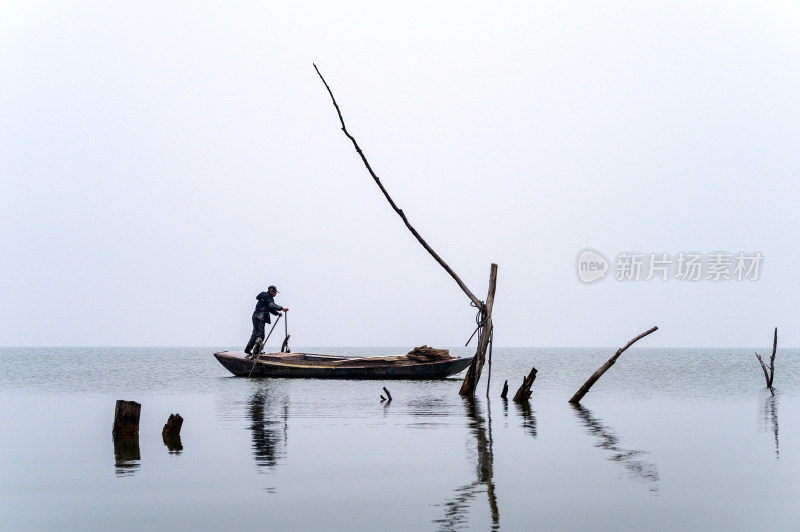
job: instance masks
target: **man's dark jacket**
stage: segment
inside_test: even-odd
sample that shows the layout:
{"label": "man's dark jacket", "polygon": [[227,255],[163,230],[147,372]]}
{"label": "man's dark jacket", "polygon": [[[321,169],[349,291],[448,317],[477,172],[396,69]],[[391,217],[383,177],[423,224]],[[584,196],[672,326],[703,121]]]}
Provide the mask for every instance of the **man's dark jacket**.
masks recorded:
{"label": "man's dark jacket", "polygon": [[275,303],[273,297],[267,292],[261,292],[257,297],[258,301],[253,314],[253,318],[259,319],[267,323],[271,323],[269,314],[278,315],[283,308]]}

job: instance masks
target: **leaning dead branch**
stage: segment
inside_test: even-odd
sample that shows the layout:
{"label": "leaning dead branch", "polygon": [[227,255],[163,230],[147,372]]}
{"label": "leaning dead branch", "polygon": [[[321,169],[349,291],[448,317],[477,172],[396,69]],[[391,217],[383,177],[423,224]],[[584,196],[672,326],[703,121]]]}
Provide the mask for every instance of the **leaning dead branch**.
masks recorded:
{"label": "leaning dead branch", "polygon": [[348,132],[340,109],[333,95],[331,89],[314,63],[314,68],[328,91],[339,118],[342,131],[352,143],[369,173],[394,211],[398,214],[407,228],[418,241],[455,281],[470,300],[472,304],[481,311],[481,335],[479,339],[477,350],[459,393],[463,395],[473,396],[485,361],[486,349],[490,342],[492,327],[491,312],[495,289],[497,265],[492,263],[490,274],[490,280],[489,293],[486,304],[481,301],[470,291],[462,280],[442,258],[435,252],[410,223],[402,210],[395,203],[372,168],[355,138]]}
{"label": "leaning dead branch", "polygon": [[632,339],[625,346],[620,349],[597,370],[592,375],[576,393],[572,397],[568,402],[577,405],[593,385],[616,361],[623,352],[640,339],[658,330],[657,326],[654,327]]}
{"label": "leaning dead branch", "polygon": [[760,355],[756,352],[755,354],[762,368],[766,381],[767,387],[771,392],[774,396],[773,384],[774,374],[774,362],[776,354],[777,344],[777,326],[774,331],[774,335],[773,346],[772,354],[770,358],[770,367],[768,372],[765,364]]}

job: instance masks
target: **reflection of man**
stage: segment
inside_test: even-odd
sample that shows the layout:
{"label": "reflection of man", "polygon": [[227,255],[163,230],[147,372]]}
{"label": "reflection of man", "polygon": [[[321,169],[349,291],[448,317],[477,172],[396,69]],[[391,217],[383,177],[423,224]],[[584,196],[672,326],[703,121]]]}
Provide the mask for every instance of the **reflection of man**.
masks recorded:
{"label": "reflection of man", "polygon": [[275,286],[271,284],[266,292],[261,292],[257,297],[258,302],[252,315],[253,331],[244,352],[248,355],[253,355],[253,348],[256,347],[255,352],[257,355],[263,347],[265,335],[265,323],[271,323],[270,314],[281,316],[280,311],[288,311],[289,309],[277,305],[274,301],[274,297],[278,292]]}

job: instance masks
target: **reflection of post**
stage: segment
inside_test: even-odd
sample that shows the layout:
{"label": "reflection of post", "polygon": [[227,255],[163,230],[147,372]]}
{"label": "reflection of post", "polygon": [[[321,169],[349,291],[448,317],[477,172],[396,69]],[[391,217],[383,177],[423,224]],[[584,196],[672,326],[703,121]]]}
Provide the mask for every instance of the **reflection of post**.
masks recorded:
{"label": "reflection of post", "polygon": [[769,396],[765,400],[763,412],[764,418],[764,424],[765,430],[770,430],[773,432],[775,445],[775,453],[776,459],[780,459],[779,448],[779,430],[777,409],[778,405],[778,397],[773,395]]}
{"label": "reflection of post", "polygon": [[114,434],[113,437],[116,472],[116,476],[132,476],[140,467],[140,461],[139,434]]}
{"label": "reflection of post", "polygon": [[463,397],[469,421],[470,433],[475,436],[477,454],[476,481],[455,489],[456,496],[445,503],[445,518],[433,521],[440,525],[440,530],[453,530],[460,529],[465,525],[470,503],[485,485],[492,521],[491,530],[499,530],[499,509],[493,479],[493,458],[491,424],[491,416],[487,402],[488,423],[481,415],[477,400],[473,397]]}
{"label": "reflection of post", "polygon": [[529,402],[525,401],[526,402],[516,403],[515,404],[523,420],[522,423],[523,428],[532,436],[535,438],[537,437],[537,423],[536,418]]}
{"label": "reflection of post", "polygon": [[655,464],[635,459],[647,451],[629,450],[619,447],[619,440],[612,430],[594,417],[588,409],[579,404],[572,404],[575,411],[584,424],[588,433],[598,437],[599,441],[595,446],[612,451],[612,456],[608,459],[622,464],[632,477],[652,482],[651,491],[657,491],[658,487],[656,483],[660,478]]}
{"label": "reflection of post", "polygon": [[179,434],[166,434],[162,433],[162,439],[165,446],[167,447],[170,454],[181,454],[183,448],[181,438]]}

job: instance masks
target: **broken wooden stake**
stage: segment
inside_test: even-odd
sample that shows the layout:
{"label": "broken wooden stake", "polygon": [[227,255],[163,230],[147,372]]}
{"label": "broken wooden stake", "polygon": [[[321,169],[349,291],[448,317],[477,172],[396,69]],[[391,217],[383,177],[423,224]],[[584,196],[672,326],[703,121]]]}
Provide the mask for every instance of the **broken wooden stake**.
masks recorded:
{"label": "broken wooden stake", "polygon": [[533,383],[536,377],[537,370],[534,366],[530,372],[528,376],[523,378],[523,382],[518,390],[512,400],[517,403],[526,402],[528,401],[532,394],[531,389]]}
{"label": "broken wooden stake", "polygon": [[572,397],[569,401],[569,403],[576,404],[582,399],[592,386],[616,361],[623,352],[637,341],[642,338],[658,330],[657,326],[654,327],[632,339],[626,345],[620,349],[597,370],[592,375],[576,393]]}
{"label": "broken wooden stake", "polygon": [[770,368],[768,373],[766,366],[761,357],[757,352],[755,354],[762,367],[766,381],[767,387],[771,392],[774,397],[773,383],[774,375],[774,362],[776,354],[777,344],[777,326],[774,331],[773,349],[772,354],[770,358]]}
{"label": "broken wooden stake", "polygon": [[179,435],[183,422],[183,418],[178,414],[170,414],[167,422],[164,426],[162,430],[162,436]]}
{"label": "broken wooden stake", "polygon": [[141,405],[133,401],[117,400],[115,408],[114,422],[112,428],[112,434],[139,434],[139,421],[141,409]]}
{"label": "broken wooden stake", "polygon": [[508,380],[505,380],[505,381],[500,397],[503,399],[507,399],[507,395],[509,387],[508,386]]}
{"label": "broken wooden stake", "polygon": [[386,387],[383,387],[383,391],[385,392],[387,397],[387,401],[390,402],[392,401],[392,397],[389,391]]}

